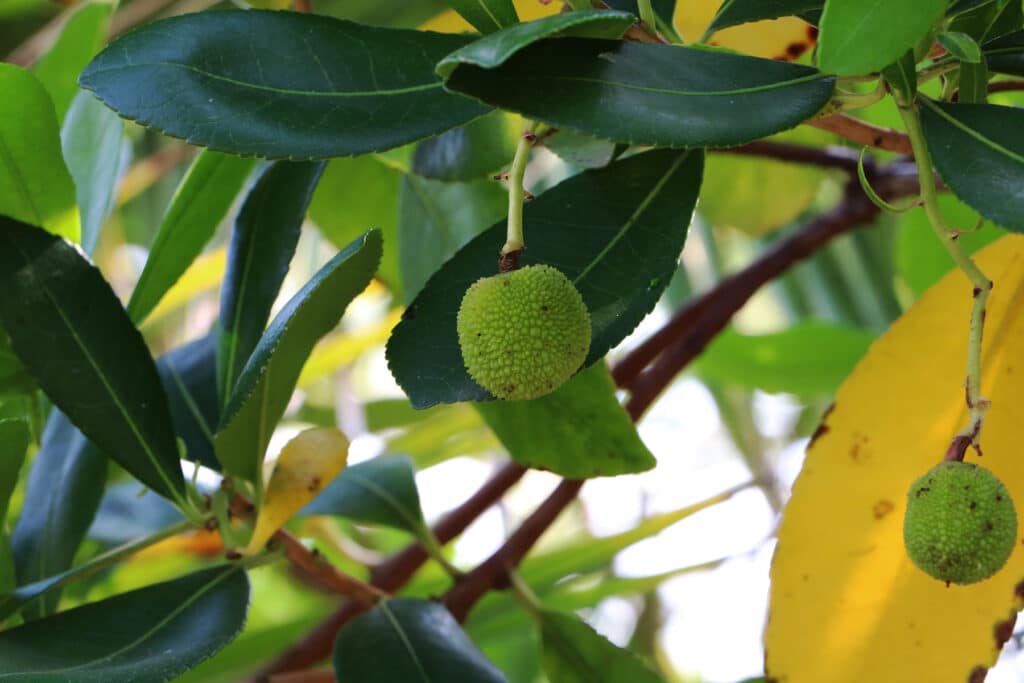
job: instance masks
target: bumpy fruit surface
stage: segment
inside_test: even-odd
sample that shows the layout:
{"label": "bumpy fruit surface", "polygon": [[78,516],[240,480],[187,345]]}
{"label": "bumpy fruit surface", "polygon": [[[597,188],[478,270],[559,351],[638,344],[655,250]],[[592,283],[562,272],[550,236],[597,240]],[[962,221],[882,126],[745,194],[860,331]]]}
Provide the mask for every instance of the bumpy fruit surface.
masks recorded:
{"label": "bumpy fruit surface", "polygon": [[912,484],[908,492],[908,502],[904,523],[904,542],[909,557],[919,568],[939,580],[960,584],[974,583],[992,576],[1006,563],[1015,545],[1017,521],[1014,505],[1006,488],[998,478],[985,468],[969,463],[951,461],[938,464]]}
{"label": "bumpy fruit surface", "polygon": [[590,315],[578,290],[558,269],[544,265],[534,265],[510,272],[477,280],[465,293],[457,316],[457,330],[464,363],[470,375],[482,387],[501,399],[531,399],[553,392],[580,368],[589,350],[591,335]]}

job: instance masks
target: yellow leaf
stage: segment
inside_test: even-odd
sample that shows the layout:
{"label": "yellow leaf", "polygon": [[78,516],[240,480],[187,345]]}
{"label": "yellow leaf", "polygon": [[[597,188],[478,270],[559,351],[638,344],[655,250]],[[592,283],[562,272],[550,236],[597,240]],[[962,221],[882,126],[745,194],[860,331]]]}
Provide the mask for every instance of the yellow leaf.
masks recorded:
{"label": "yellow leaf", "polygon": [[[815,44],[817,32],[802,20],[792,17],[775,20],[756,22],[728,28],[716,33],[709,42],[714,45],[726,47],[751,55],[775,59],[794,59],[811,50]],[[679,0],[676,5],[674,23],[681,36],[688,42],[699,40],[722,3],[718,0]]]}
{"label": "yellow leaf", "polygon": [[247,555],[260,550],[275,532],[283,526],[289,519],[317,496],[324,486],[330,483],[345,467],[347,460],[349,441],[341,431],[335,428],[314,428],[303,431],[285,445],[276,463],[265,493],[250,543],[246,550]]}
{"label": "yellow leaf", "polygon": [[[446,10],[421,25],[419,29],[450,33],[476,32],[474,28],[453,10]],[[520,20],[524,22],[533,20],[558,13],[563,5],[557,0],[545,5],[536,0],[513,0]]]}
{"label": "yellow leaf", "polygon": [[[968,586],[947,586],[913,567],[903,548],[902,527],[907,491],[912,481],[941,460],[954,434],[966,424],[964,378],[971,286],[958,270],[929,290],[872,348],[837,393],[835,404],[809,449],[806,461],[784,515],[773,565],[770,615],[766,633],[766,666],[769,676],[788,683],[965,682],[983,674],[995,661],[1024,597],[1024,553],[1018,548],[1005,567],[991,579]],[[1024,237],[1008,236],[991,245],[978,256],[980,266],[996,283],[989,303],[984,342],[982,393],[993,401],[981,436],[985,456],[980,461],[1006,484],[1019,510],[1024,509],[1024,460],[1021,456],[1021,429],[1024,424],[1024,392],[1020,392],[1024,361]]]}

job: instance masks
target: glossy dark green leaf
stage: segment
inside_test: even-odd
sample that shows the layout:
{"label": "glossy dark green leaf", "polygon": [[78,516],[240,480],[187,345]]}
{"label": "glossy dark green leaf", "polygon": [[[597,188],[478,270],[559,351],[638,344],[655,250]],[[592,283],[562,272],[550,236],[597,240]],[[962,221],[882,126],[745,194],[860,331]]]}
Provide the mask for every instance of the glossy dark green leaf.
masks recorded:
{"label": "glossy dark green leaf", "polygon": [[229,246],[227,266],[222,290],[218,331],[218,387],[225,404],[232,391],[235,383],[262,335],[296,249],[308,205],[326,162],[295,162],[279,161],[268,167],[251,189],[237,217]]}
{"label": "glossy dark green leaf", "polygon": [[97,269],[75,248],[60,237],[10,219],[0,218],[0,313],[0,320],[12,339],[14,349],[48,396],[97,446],[157,493],[173,499],[183,497],[185,489],[171,417],[153,360],[140,333],[129,320],[119,300]]}
{"label": "glossy dark green leaf", "polygon": [[415,480],[415,472],[411,459],[402,455],[383,455],[347,468],[301,511],[301,515],[336,515],[367,523],[379,524],[407,530],[415,534],[422,530],[424,521]]}
{"label": "glossy dark green leaf", "polygon": [[38,225],[74,241],[81,239],[74,184],[63,159],[60,144],[59,129],[52,102],[42,84],[29,72],[9,64],[0,63],[0,92],[5,94],[0,100],[0,143],[5,151],[0,157],[0,214],[33,225]]}
{"label": "glossy dark green leaf", "polygon": [[[1010,0],[997,0],[978,4],[957,15],[948,25],[948,30],[962,32],[970,36],[980,44],[1020,30],[1024,21],[1024,4]],[[953,12],[949,10],[947,17]]]}
{"label": "glossy dark green leaf", "polygon": [[117,183],[127,161],[123,143],[124,122],[87,93],[80,92],[71,102],[61,133],[63,155],[76,186],[76,196],[80,211],[82,249],[91,254],[94,250],[102,227],[113,208]]}
{"label": "glossy dark green leaf", "polygon": [[650,470],[657,462],[640,439],[630,417],[620,405],[615,394],[616,389],[606,365],[602,362],[585,369],[553,393],[530,401],[496,401],[477,404],[477,408],[506,448],[513,459],[529,467],[549,470],[564,477],[575,479],[624,474]]}
{"label": "glossy dark green leaf", "polygon": [[17,582],[14,562],[13,551],[8,533],[5,528],[0,528],[0,595],[8,593],[16,587]]}
{"label": "glossy dark green leaf", "polygon": [[708,34],[733,26],[756,21],[799,15],[805,12],[822,9],[825,4],[824,0],[724,0],[707,30]]}
{"label": "glossy dark green leaf", "polygon": [[550,610],[541,610],[540,615],[544,669],[549,679],[561,683],[619,683],[627,681],[631,683],[662,683],[663,679],[635,655],[614,645],[574,615]]}
{"label": "glossy dark green leaf", "polygon": [[402,181],[399,203],[400,218],[399,229],[399,258],[406,304],[417,295],[437,268],[480,232],[507,214],[508,192],[498,183],[491,180],[481,180],[470,183],[444,183],[407,175]]}
{"label": "glossy dark green leaf", "polygon": [[251,480],[258,478],[269,439],[293,392],[302,368],[317,341],[337,325],[349,303],[369,284],[380,262],[382,245],[380,232],[372,229],[335,255],[284,307],[266,330],[243,370],[224,409],[219,430],[215,438],[215,451],[226,472]]}
{"label": "glossy dark green leaf", "polygon": [[437,66],[437,72],[446,78],[461,64],[467,64],[486,69],[492,69],[502,65],[517,52],[540,40],[553,37],[618,38],[638,20],[634,15],[624,12],[601,10],[583,10],[565,13],[561,13],[509,27],[480,39],[463,47],[442,59]]}
{"label": "glossy dark green leaf", "polygon": [[244,625],[249,603],[249,582],[243,569],[233,566],[222,566],[194,573],[179,579],[153,585],[70,610],[51,617],[0,633],[0,678],[13,682],[38,683],[108,683],[112,681],[134,681],[138,683],[161,683],[172,679],[211,656],[236,637]]}
{"label": "glossy dark green leaf", "polygon": [[167,396],[176,434],[184,443],[188,460],[197,461],[208,468],[219,470],[221,466],[214,453],[213,435],[219,420],[221,406],[217,390],[216,363],[217,339],[212,334],[174,349],[157,360],[157,367],[164,390]]}
{"label": "glossy dark green leaf", "polygon": [[[603,169],[587,171],[560,184],[526,205],[524,214],[527,248],[520,264],[546,263],[558,268],[574,281],[591,313],[593,338],[586,365],[594,363],[626,336],[653,307],[675,271],[700,184],[704,156],[698,151],[657,150],[618,161]],[[467,244],[433,276],[408,309],[389,340],[387,355],[391,371],[417,409],[441,403],[490,398],[465,371],[454,323],[463,293],[477,279],[497,273],[496,256],[505,239],[505,226],[502,220]]]}
{"label": "glossy dark green leaf", "polygon": [[[58,409],[51,411],[42,438],[42,446],[32,462],[20,516],[11,536],[18,584],[29,584],[60,573],[68,569],[93,519],[103,493],[108,465],[108,458],[82,435]],[[25,616],[37,617],[54,611],[60,594],[53,593],[30,609]]]}
{"label": "glossy dark green leaf", "polygon": [[908,50],[904,55],[883,70],[883,75],[890,87],[900,92],[905,99],[910,100],[917,94],[917,79],[916,66],[913,50]]}
{"label": "glossy dark green leaf", "polygon": [[971,36],[961,32],[955,31],[948,31],[942,33],[937,36],[937,42],[944,48],[955,58],[962,62],[977,63],[981,61],[982,57],[980,48]]}
{"label": "glossy dark green leaf", "polygon": [[19,419],[6,419],[0,419],[0,529],[4,526],[10,497],[18,481],[20,471],[25,459],[31,436],[27,422]]}
{"label": "glossy dark green leaf", "polygon": [[676,147],[736,145],[793,127],[820,111],[832,95],[835,80],[805,66],[704,49],[577,38],[542,40],[518,52],[498,68],[486,69],[466,64],[458,66],[447,82],[448,87],[494,105],[558,127],[567,127],[594,136],[625,143]]}
{"label": "glossy dark green leaf", "polygon": [[903,53],[912,48],[929,32],[945,11],[948,0],[916,0],[912,2],[894,2],[854,0],[827,0],[821,20],[818,53],[818,62],[822,70],[842,76],[867,74],[878,71],[897,60]]}
{"label": "glossy dark green leaf", "polygon": [[115,3],[108,0],[95,0],[82,3],[66,21],[52,46],[33,67],[33,71],[46,88],[54,103],[58,119],[62,122],[78,90],[77,79],[79,74],[102,45],[106,37]]}
{"label": "glossy dark green leaf", "polygon": [[335,644],[333,661],[337,683],[394,683],[398,681],[416,681],[420,683],[507,683],[503,674],[482,655],[444,606],[433,602],[404,598],[381,601],[370,613],[359,616],[341,630]]}
{"label": "glossy dark green leaf", "polygon": [[178,189],[164,217],[143,271],[140,276],[127,307],[130,318],[138,324],[154,309],[161,299],[200,254],[203,248],[212,238],[219,223],[223,219],[252,169],[255,161],[205,150],[197,157]]}
{"label": "glossy dark green leaf", "polygon": [[20,393],[24,390],[32,390],[33,383],[24,366],[12,349],[10,339],[6,332],[0,326],[0,397],[12,393]]}
{"label": "glossy dark green leaf", "polygon": [[417,145],[411,161],[411,172],[430,179],[452,182],[468,181],[489,178],[509,165],[522,131],[522,124],[519,117],[496,111],[433,138],[425,140]]}
{"label": "glossy dark green leaf", "polygon": [[195,144],[229,152],[272,158],[311,159],[353,155],[384,150],[439,133],[483,114],[486,109],[471,101],[445,92],[433,68],[440,59],[471,40],[462,36],[364,26],[318,15],[253,10],[190,14],[152,23],[115,41],[88,65],[79,81],[121,115]]}
{"label": "glossy dark green leaf", "polygon": [[[676,8],[677,0],[651,0],[652,9],[659,20],[671,24]],[[637,0],[610,0],[604,3],[613,9],[629,13],[636,17],[639,17],[639,9]]]}
{"label": "glossy dark green leaf", "polygon": [[726,382],[750,389],[760,389],[767,392],[784,392],[807,398],[830,396],[853,369],[873,341],[874,335],[864,330],[830,323],[807,321],[777,333],[749,336],[728,330],[717,336],[697,360],[696,367],[701,376],[720,382]]}
{"label": "glossy dark green leaf", "polygon": [[1024,31],[1017,31],[985,44],[983,50],[989,69],[994,72],[1020,76],[1024,76]]}
{"label": "glossy dark green leaf", "polygon": [[1024,181],[1024,110],[1015,107],[975,104],[947,104],[920,98],[921,117],[925,135],[935,166],[944,181],[957,196],[995,224],[1017,232],[1024,232],[1024,196],[1018,191]]}
{"label": "glossy dark green leaf", "polygon": [[398,194],[403,173],[375,156],[368,155],[362,157],[333,159],[328,163],[309,207],[309,216],[325,236],[338,248],[344,247],[372,226],[380,229],[383,237],[384,251],[378,275],[397,297],[401,298],[402,285],[399,271],[398,248]]}
{"label": "glossy dark green leaf", "polygon": [[518,23],[519,19],[514,6],[512,0],[446,0],[449,5],[479,31],[484,34],[488,34]]}

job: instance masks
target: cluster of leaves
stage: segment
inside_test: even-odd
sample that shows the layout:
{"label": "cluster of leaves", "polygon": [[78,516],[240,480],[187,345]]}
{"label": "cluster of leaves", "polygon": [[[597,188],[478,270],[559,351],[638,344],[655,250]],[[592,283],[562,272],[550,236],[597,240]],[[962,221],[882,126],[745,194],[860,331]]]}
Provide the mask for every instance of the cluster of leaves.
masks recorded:
{"label": "cluster of leaves", "polygon": [[[332,425],[299,433],[284,447],[267,482],[264,467],[272,436],[309,367],[314,349],[376,278],[407,306],[386,344],[389,368],[415,409],[470,401],[514,460],[573,479],[645,471],[656,464],[620,405],[604,360],[670,290],[698,196],[715,223],[736,220],[721,188],[739,177],[731,159],[706,158],[708,149],[745,145],[892,92],[902,110],[918,112],[928,150],[945,185],[969,208],[1008,231],[1024,231],[1024,143],[1020,110],[986,101],[992,74],[1024,75],[1024,14],[1017,0],[968,0],[866,5],[856,0],[725,0],[703,36],[761,20],[795,16],[821,30],[813,65],[768,59],[676,41],[675,2],[614,2],[522,21],[510,0],[448,3],[479,33],[458,35],[379,27],[312,14],[258,10],[203,12],[166,19],[129,32],[99,52],[113,7],[90,1],[76,11],[35,73],[0,63],[0,211],[0,383],[11,418],[0,419],[0,521],[32,443],[41,394],[52,404],[11,534],[0,525],[0,617],[15,626],[0,633],[0,676],[16,680],[169,680],[199,665],[242,632],[249,606],[249,568],[270,560],[290,518],[328,515],[406,531],[446,565],[420,508],[412,460],[389,454],[345,469],[349,441]],[[545,144],[569,169],[524,209],[528,247],[521,262],[553,264],[574,281],[591,313],[593,343],[583,371],[552,395],[528,402],[496,402],[467,375],[454,330],[459,301],[468,284],[495,271],[496,251],[504,240],[503,191],[484,179],[507,164],[520,129],[518,115],[558,130]],[[447,585],[425,580],[402,597],[382,600],[339,632],[333,658],[336,680],[507,681],[443,606],[425,599]],[[520,593],[541,640],[544,670],[553,681],[657,681],[653,669],[564,611],[618,591],[650,589],[665,577],[603,587],[582,599],[558,581],[603,567],[619,549],[694,511],[685,509],[588,548],[586,543],[522,568]],[[126,308],[89,256],[96,250],[125,167],[123,118],[203,148],[170,201]],[[862,330],[808,324],[752,340],[729,330],[707,353],[697,369],[711,386],[737,383],[816,396],[830,392],[874,336]],[[218,529],[232,560],[72,609],[58,611],[62,590],[160,540],[201,527]],[[154,360],[141,331],[200,256],[227,215],[234,214],[217,319],[209,333]],[[107,516],[107,537],[123,544],[73,564],[92,523],[124,501],[125,489],[105,490],[109,460],[167,501],[131,535],[115,527],[138,513]],[[340,249],[273,315],[309,213]],[[509,606],[485,602],[467,628],[470,636],[508,626]],[[770,647],[769,672],[796,681],[815,668]],[[753,233],[795,219],[816,199],[819,175],[806,193]],[[802,384],[773,355],[826,367]],[[931,284],[946,264],[924,267],[914,259],[915,292]],[[215,491],[198,486],[199,465],[224,476]],[[862,323],[877,330],[899,312],[890,293],[888,313]],[[339,200],[358,204],[347,221],[330,215]],[[991,592],[985,609],[1006,611],[1008,597]],[[400,194],[401,230],[391,202],[372,199]],[[853,92],[864,79],[879,81],[875,93]],[[256,520],[233,521],[248,500]]]}

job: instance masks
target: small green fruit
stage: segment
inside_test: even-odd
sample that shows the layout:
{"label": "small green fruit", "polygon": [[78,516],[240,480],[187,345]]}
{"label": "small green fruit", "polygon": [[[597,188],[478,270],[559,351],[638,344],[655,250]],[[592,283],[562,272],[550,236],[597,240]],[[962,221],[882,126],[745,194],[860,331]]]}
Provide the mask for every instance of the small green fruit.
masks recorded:
{"label": "small green fruit", "polygon": [[1013,502],[1001,481],[987,469],[973,464],[956,461],[948,461],[935,466],[912,484],[908,492],[908,502],[904,522],[904,541],[909,558],[921,569],[932,576],[947,583],[968,584],[983,580],[995,574],[1007,561],[1016,543],[1017,518]]}
{"label": "small green fruit", "polygon": [[546,265],[534,265],[510,272],[477,280],[465,293],[457,316],[457,330],[464,363],[469,373],[478,384],[500,399],[532,399],[552,392],[565,382],[580,368],[588,353],[591,339],[590,316],[579,292],[568,278],[557,269]]}

